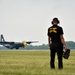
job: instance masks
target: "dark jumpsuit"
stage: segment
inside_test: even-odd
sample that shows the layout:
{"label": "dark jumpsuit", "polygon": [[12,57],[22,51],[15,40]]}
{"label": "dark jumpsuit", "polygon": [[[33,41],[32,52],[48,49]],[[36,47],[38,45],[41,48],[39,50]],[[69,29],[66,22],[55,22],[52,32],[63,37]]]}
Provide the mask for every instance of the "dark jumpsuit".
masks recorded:
{"label": "dark jumpsuit", "polygon": [[51,26],[48,30],[48,35],[51,39],[50,50],[51,50],[50,55],[51,59],[50,62],[50,66],[51,68],[55,68],[55,63],[54,65],[55,59],[55,53],[57,53],[58,59],[58,68],[61,69],[63,68],[62,55],[63,57],[63,45],[60,38],[60,35],[63,35],[63,31],[62,27],[61,27],[57,25],[55,25]]}

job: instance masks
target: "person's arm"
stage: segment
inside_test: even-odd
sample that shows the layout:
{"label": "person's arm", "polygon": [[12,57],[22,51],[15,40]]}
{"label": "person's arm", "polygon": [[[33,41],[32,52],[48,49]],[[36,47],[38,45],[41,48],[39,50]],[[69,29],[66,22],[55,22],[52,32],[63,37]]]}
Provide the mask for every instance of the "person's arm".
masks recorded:
{"label": "person's arm", "polygon": [[65,51],[67,49],[65,40],[64,39],[63,35],[60,35],[61,40],[64,46]]}
{"label": "person's arm", "polygon": [[50,42],[50,36],[48,36],[48,44],[50,48],[50,44],[51,40]]}

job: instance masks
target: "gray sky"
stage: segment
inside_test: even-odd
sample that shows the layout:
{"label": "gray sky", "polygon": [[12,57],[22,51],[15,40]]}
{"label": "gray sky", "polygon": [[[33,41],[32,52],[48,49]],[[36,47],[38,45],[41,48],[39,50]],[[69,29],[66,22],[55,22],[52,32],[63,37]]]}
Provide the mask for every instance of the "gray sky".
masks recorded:
{"label": "gray sky", "polygon": [[43,44],[43,43],[47,44],[47,29],[51,26],[51,22],[54,17],[58,17],[60,21],[60,26],[62,26],[64,31],[64,36],[66,41],[75,41],[75,33],[74,35],[75,31],[74,32],[75,28],[75,20],[74,22],[75,18],[75,0],[0,0],[0,34],[3,34],[4,35],[6,40],[13,41],[30,41],[34,40],[32,41],[38,40],[39,42],[39,44]]}

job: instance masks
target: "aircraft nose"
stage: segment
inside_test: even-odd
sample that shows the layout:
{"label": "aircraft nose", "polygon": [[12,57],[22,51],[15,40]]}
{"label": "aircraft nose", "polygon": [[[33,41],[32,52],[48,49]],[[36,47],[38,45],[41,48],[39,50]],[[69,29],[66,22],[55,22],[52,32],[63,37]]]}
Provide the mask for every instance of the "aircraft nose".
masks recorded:
{"label": "aircraft nose", "polygon": [[23,42],[24,47],[28,44],[25,42]]}

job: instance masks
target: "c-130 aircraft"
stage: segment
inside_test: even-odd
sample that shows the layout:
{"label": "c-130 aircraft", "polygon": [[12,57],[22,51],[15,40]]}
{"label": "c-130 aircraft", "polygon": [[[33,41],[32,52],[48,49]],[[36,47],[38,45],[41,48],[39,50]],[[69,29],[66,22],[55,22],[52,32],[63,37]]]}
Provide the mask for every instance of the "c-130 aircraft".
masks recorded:
{"label": "c-130 aircraft", "polygon": [[22,42],[11,42],[5,41],[5,40],[2,34],[1,33],[0,40],[0,45],[2,45],[7,48],[12,49],[19,49],[21,47],[25,48],[23,47],[27,46],[27,44],[35,43],[39,41],[32,41],[24,42],[26,41]]}

